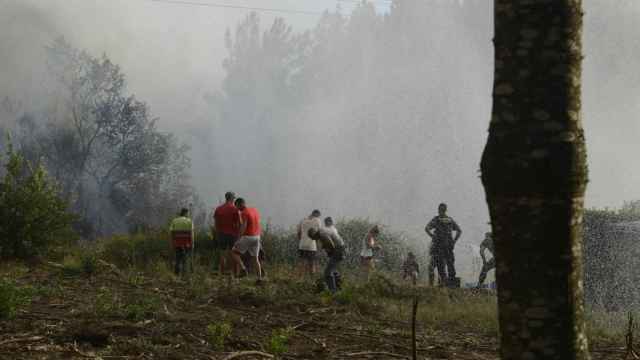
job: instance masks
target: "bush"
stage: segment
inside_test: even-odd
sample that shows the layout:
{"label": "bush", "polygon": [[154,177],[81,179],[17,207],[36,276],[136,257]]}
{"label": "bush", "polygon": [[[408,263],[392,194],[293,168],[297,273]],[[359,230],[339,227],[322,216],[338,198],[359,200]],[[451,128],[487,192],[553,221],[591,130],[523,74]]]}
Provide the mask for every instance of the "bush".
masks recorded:
{"label": "bush", "polygon": [[287,352],[288,350],[288,345],[291,337],[294,335],[295,331],[293,328],[289,327],[288,328],[278,329],[273,331],[267,345],[267,350],[272,354],[277,356]]}
{"label": "bush", "polygon": [[137,266],[144,267],[155,263],[160,260],[165,261],[171,260],[173,253],[168,232],[162,231],[156,232],[140,233],[132,235],[116,235],[110,238],[101,240],[100,244],[102,248],[101,255],[107,261],[113,263],[122,268]]}
{"label": "bush", "polygon": [[209,324],[206,329],[209,342],[215,350],[220,351],[224,349],[224,345],[226,341],[230,336],[232,331],[232,327],[230,323],[227,322],[223,322],[218,324]]}
{"label": "bush", "polygon": [[0,182],[0,258],[28,258],[44,251],[49,247],[60,241],[69,240],[74,236],[71,225],[75,217],[67,211],[67,204],[58,196],[58,192],[42,166],[32,167],[22,156],[15,152],[9,143],[4,177]]}
{"label": "bush", "polygon": [[62,268],[63,272],[68,275],[78,275],[83,274],[87,276],[91,276],[95,274],[97,270],[97,258],[95,253],[88,251],[83,250],[78,254],[72,255],[68,255],[63,259]]}
{"label": "bush", "polygon": [[124,306],[123,311],[125,318],[134,321],[140,321],[150,317],[153,317],[159,308],[160,307],[160,303],[158,299],[154,297],[144,297],[140,298],[133,302],[131,302]]}
{"label": "bush", "polygon": [[7,279],[0,279],[0,319],[10,319],[15,316],[18,307],[29,302],[30,298],[28,293],[19,287],[13,282]]}

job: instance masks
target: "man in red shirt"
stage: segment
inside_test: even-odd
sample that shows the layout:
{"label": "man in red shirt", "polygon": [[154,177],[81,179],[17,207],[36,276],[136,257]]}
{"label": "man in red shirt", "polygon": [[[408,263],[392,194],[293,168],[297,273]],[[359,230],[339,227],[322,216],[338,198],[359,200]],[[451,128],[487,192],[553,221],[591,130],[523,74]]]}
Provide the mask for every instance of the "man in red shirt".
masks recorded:
{"label": "man in red shirt", "polygon": [[259,259],[261,229],[260,224],[260,216],[257,209],[246,207],[245,200],[239,197],[235,203],[236,207],[240,210],[241,218],[240,233],[240,237],[233,247],[231,255],[237,266],[241,268],[244,276],[248,274],[247,270],[241,258],[242,254],[249,252],[255,268],[258,281],[261,281],[262,275],[261,265]]}
{"label": "man in red shirt", "polygon": [[223,274],[226,266],[232,264],[231,255],[231,250],[237,240],[240,224],[240,215],[239,211],[234,204],[235,196],[234,192],[227,192],[225,195],[225,203],[217,207],[213,215],[216,232],[216,241],[218,246],[221,251],[219,265],[220,274]]}

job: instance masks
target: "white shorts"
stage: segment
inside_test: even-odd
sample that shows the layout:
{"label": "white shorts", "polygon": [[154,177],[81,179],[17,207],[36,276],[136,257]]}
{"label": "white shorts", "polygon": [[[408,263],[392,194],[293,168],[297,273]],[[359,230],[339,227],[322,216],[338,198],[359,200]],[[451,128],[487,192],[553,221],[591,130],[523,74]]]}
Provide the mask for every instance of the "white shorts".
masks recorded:
{"label": "white shorts", "polygon": [[243,236],[238,239],[233,247],[233,251],[243,254],[249,251],[250,255],[254,257],[258,256],[260,248],[260,236]]}

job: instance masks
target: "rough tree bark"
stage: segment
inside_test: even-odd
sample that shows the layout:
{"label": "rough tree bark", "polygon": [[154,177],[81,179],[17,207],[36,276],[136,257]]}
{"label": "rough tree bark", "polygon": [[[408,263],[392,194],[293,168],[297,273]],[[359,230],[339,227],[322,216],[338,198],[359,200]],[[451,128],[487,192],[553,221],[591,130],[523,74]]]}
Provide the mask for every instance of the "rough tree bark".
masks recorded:
{"label": "rough tree bark", "polygon": [[490,213],[496,250],[501,354],[502,359],[532,360],[537,359],[589,359],[584,319],[581,249],[583,200],[587,179],[586,152],[580,112],[580,99],[582,12],[581,0],[495,0],[495,71],[492,115],[488,139],[481,162],[482,177]]}

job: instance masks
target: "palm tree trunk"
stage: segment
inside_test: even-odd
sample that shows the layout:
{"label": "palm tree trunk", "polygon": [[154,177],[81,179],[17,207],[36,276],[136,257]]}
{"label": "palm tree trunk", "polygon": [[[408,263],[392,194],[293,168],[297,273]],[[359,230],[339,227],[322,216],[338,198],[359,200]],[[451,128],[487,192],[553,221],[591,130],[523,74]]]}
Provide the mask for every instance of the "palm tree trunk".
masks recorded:
{"label": "palm tree trunk", "polygon": [[490,213],[496,250],[499,314],[502,359],[556,359],[560,360],[589,359],[585,330],[581,257],[583,200],[587,179],[586,152],[580,112],[580,100],[582,12],[581,0],[495,0],[495,71],[492,115],[488,139],[481,162],[482,178]]}

